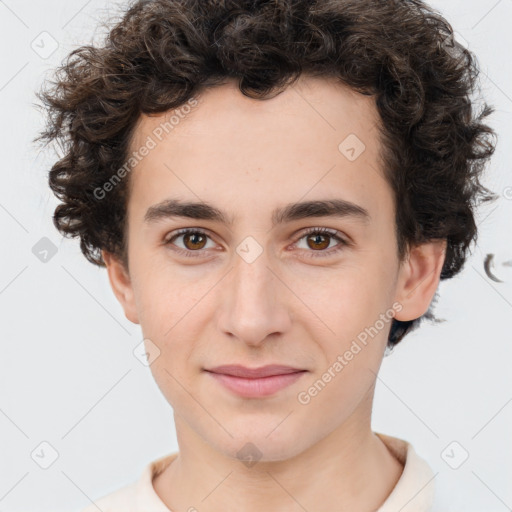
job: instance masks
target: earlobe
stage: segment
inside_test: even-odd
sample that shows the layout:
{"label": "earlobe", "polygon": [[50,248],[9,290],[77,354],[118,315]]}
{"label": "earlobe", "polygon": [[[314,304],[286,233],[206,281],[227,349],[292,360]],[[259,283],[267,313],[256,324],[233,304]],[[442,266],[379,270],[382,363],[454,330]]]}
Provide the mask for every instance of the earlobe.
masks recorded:
{"label": "earlobe", "polygon": [[443,239],[431,241],[412,247],[407,258],[402,264],[400,268],[395,300],[402,304],[402,309],[394,316],[399,321],[409,321],[420,317],[427,311],[439,284],[441,272],[445,258],[447,241]]}
{"label": "earlobe", "polygon": [[137,309],[135,301],[133,288],[130,276],[128,271],[119,259],[110,253],[103,250],[101,253],[106,266],[108,276],[112,290],[123,308],[126,318],[135,324],[139,324]]}

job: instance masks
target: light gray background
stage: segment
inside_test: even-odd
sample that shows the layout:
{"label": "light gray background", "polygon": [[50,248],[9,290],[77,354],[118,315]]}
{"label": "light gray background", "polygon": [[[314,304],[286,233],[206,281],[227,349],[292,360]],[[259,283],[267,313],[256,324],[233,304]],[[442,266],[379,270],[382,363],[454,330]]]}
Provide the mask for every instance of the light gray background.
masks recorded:
{"label": "light gray background", "polygon": [[[78,0],[37,2],[0,0],[0,35],[2,62],[0,73],[0,130],[2,145],[0,204],[0,227],[3,242],[0,254],[0,312],[3,330],[0,363],[0,511],[71,511],[138,478],[143,467],[155,458],[177,449],[171,410],[153,380],[149,368],[142,365],[131,352],[142,340],[140,328],[126,319],[109,286],[106,271],[93,266],[81,255],[77,240],[63,240],[50,222],[56,202],[47,185],[47,172],[56,157],[51,151],[41,154],[30,142],[44,121],[34,106],[34,91],[71,50],[102,35],[98,20],[116,12],[114,3]],[[481,211],[479,243],[461,276],[441,284],[436,314],[447,321],[437,327],[427,324],[407,337],[383,363],[376,390],[373,430],[408,439],[433,468],[442,498],[452,488],[449,511],[504,511],[512,508],[512,393],[511,370],[512,267],[502,264],[512,260],[512,178],[511,172],[512,80],[510,63],[512,0],[433,2],[476,53],[482,68],[483,92],[497,110],[490,121],[499,133],[500,142],[485,182],[502,196],[499,202]],[[31,250],[45,236],[57,247],[57,253],[44,264]],[[46,470],[35,462],[44,440],[58,452],[58,459]],[[55,52],[45,59],[30,46],[41,45],[44,30],[59,43]],[[495,272],[505,283],[494,283],[484,274],[483,261],[486,253],[496,254]],[[441,454],[454,441],[460,444],[447,454],[456,461],[466,449],[470,458],[458,469],[451,469]]]}

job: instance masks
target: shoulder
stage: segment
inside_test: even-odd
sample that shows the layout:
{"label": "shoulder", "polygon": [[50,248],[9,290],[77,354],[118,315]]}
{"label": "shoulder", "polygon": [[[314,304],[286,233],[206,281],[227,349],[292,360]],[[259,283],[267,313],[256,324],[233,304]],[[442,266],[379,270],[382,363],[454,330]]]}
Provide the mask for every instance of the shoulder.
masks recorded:
{"label": "shoulder", "polygon": [[152,484],[154,477],[162,471],[177,457],[178,453],[175,452],[161,457],[151,462],[144,467],[139,479],[128,484],[108,494],[102,496],[86,507],[77,512],[113,512],[149,512],[168,512],[168,510],[158,496],[155,491]]}
{"label": "shoulder", "polygon": [[121,510],[124,512],[132,512],[136,498],[137,482],[133,482],[109,494],[103,496],[97,499],[93,503],[78,512],[98,512],[99,509],[103,512],[120,512]]}
{"label": "shoulder", "polygon": [[435,476],[431,468],[426,461],[417,453],[412,445],[405,440],[386,435],[379,433],[375,433],[383,442],[391,453],[404,467],[402,474],[394,489],[382,505],[377,512],[393,512],[400,510],[404,512],[435,512],[433,507],[435,492]]}

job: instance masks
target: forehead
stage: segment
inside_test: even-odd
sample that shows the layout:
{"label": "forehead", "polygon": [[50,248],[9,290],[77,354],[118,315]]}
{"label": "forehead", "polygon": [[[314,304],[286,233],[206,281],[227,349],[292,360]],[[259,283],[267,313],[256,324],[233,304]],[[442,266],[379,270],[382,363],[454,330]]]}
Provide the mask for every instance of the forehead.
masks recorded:
{"label": "forehead", "polygon": [[[302,139],[311,140],[312,145],[315,141],[315,132],[324,137],[330,132],[334,144],[348,131],[362,139],[366,146],[373,146],[371,138],[375,133],[380,120],[375,107],[374,98],[360,94],[336,79],[328,77],[319,78],[303,75],[293,84],[274,96],[263,99],[250,98],[240,92],[237,80],[227,79],[225,84],[203,89],[187,104],[164,113],[140,116],[131,141],[131,150],[141,146],[148,135],[152,134],[158,139],[165,138],[171,133],[176,136],[197,135],[204,135],[207,129],[211,130],[208,135],[213,136],[217,133],[229,135],[231,139],[261,132],[262,139],[269,131],[292,135],[297,141],[303,133]],[[293,130],[297,123],[310,126],[309,130]]]}
{"label": "forehead", "polygon": [[[171,195],[195,199],[199,197],[212,203],[223,202],[228,198],[234,206],[238,201],[232,192],[236,190],[239,204],[247,206],[248,196],[256,197],[260,191],[259,206],[263,207],[263,198],[279,191],[293,200],[315,193],[325,198],[335,196],[334,190],[345,192],[345,199],[355,202],[368,201],[370,196],[381,195],[387,186],[380,168],[379,117],[372,97],[361,95],[335,79],[304,77],[268,100],[249,98],[241,93],[235,80],[201,91],[189,105],[162,114],[141,116],[134,131],[130,151],[138,151],[152,139],[152,149],[137,164],[130,178],[139,206],[152,204]],[[373,197],[374,209],[384,199]]]}

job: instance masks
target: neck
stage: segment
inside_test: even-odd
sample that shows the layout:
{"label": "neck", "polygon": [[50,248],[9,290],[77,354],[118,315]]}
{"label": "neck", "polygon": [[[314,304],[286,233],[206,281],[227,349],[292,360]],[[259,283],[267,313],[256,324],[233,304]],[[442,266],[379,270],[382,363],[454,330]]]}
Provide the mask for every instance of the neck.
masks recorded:
{"label": "neck", "polygon": [[206,512],[237,509],[246,512],[259,512],[263,509],[316,512],[326,510],[371,512],[376,510],[387,498],[400,478],[403,467],[388,450],[380,438],[372,432],[368,421],[364,429],[356,418],[350,418],[340,427],[314,445],[292,458],[274,461],[260,461],[249,467],[237,459],[227,456],[204,442],[179,416],[175,421],[179,447],[179,455],[153,482],[154,489],[166,506],[172,511],[197,509]]}

